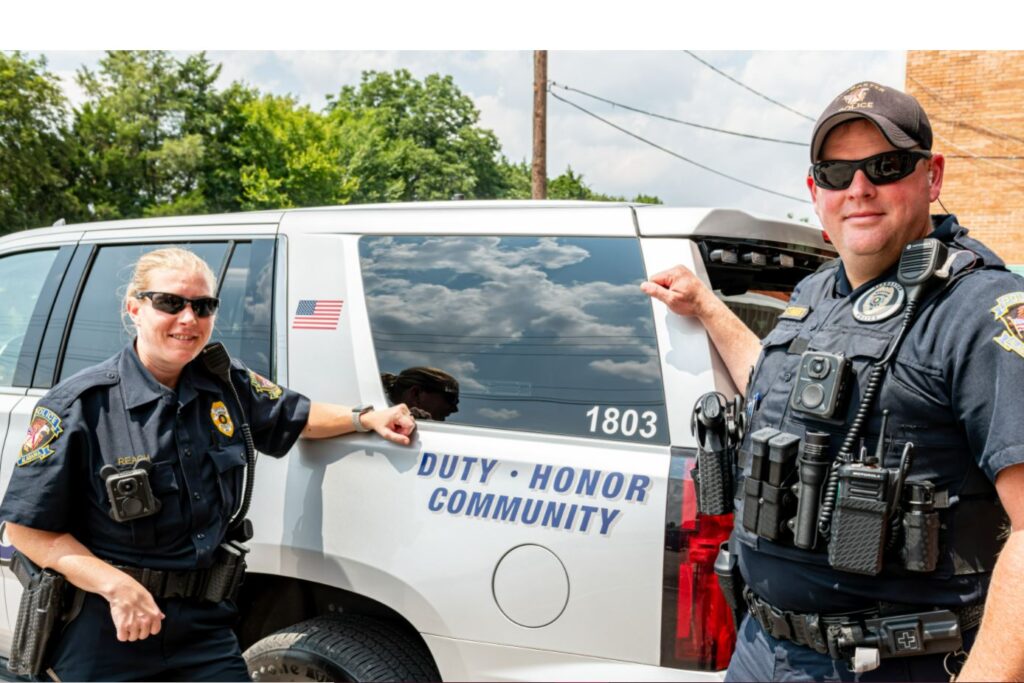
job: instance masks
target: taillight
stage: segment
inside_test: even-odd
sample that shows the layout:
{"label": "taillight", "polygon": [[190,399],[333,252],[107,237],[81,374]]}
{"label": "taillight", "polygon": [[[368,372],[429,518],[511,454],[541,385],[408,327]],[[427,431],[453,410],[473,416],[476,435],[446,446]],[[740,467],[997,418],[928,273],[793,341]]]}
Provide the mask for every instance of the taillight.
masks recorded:
{"label": "taillight", "polygon": [[[680,509],[668,511],[668,527],[666,537],[666,568],[664,609],[672,611],[663,615],[663,632],[662,665],[688,669],[718,670],[727,668],[735,644],[736,636],[731,613],[718,585],[714,565],[720,544],[728,538],[732,528],[733,515],[710,516],[698,515],[696,508],[696,496],[689,470],[690,460],[679,480],[674,481],[676,496],[669,495],[669,506],[678,505]],[[674,629],[670,620],[674,614]]]}

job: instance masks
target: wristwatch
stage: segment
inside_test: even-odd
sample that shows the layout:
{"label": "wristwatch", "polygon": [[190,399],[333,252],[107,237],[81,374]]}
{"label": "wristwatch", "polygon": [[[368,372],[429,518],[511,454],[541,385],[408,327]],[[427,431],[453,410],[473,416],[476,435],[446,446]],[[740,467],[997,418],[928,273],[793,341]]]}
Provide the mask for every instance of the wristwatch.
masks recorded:
{"label": "wristwatch", "polygon": [[360,404],[352,409],[352,420],[354,428],[356,432],[365,433],[371,431],[371,429],[363,424],[361,420],[362,416],[374,410],[374,406],[370,404]]}

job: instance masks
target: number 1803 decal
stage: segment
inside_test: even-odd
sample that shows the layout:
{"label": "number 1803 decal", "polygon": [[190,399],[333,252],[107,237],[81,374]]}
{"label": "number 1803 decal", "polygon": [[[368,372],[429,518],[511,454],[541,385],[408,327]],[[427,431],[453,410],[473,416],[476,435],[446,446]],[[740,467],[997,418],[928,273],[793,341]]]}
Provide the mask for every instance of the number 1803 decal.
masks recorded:
{"label": "number 1803 decal", "polygon": [[657,414],[653,411],[648,410],[641,413],[634,409],[621,410],[615,407],[602,407],[594,405],[585,415],[590,418],[589,432],[593,433],[602,432],[607,435],[619,435],[630,437],[637,435],[648,440],[657,434]]}

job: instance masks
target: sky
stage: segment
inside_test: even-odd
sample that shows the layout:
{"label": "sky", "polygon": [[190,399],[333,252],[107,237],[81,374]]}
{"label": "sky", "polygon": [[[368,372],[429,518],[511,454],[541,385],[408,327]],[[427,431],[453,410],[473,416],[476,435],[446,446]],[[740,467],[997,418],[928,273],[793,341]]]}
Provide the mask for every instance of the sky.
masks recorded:
{"label": "sky", "polygon": [[[202,50],[223,67],[221,85],[240,79],[268,93],[290,93],[313,108],[322,108],[327,94],[359,81],[361,71],[406,68],[420,79],[431,73],[450,74],[459,88],[473,99],[481,114],[480,125],[495,132],[507,157],[514,161],[531,159],[533,49],[548,48],[548,80],[647,112],[742,133],[803,143],[809,138],[814,119],[836,94],[863,79],[903,88],[907,49],[1019,49],[1024,41],[1014,22],[992,22],[1004,10],[996,0],[974,0],[970,3],[897,3],[887,0],[812,5],[794,0],[731,0],[725,3],[670,0],[522,0],[482,3],[477,0],[393,0],[357,3],[316,0],[247,0],[241,12],[237,3],[183,0],[161,9],[131,0],[49,0],[43,3],[10,3],[0,24],[0,48],[47,55],[51,69],[61,76],[72,103],[82,101],[73,77],[80,65],[94,66],[105,49],[159,48],[181,55]],[[808,161],[807,147],[749,139],[685,126],[613,106],[554,86],[552,92],[661,147],[660,151],[550,95],[548,102],[548,175],[554,177],[571,166],[594,191],[631,198],[639,193],[656,195],[670,205],[734,207],[779,218],[789,215],[816,223],[805,183]],[[755,189],[682,160],[672,154],[768,190]],[[757,92],[747,90],[698,61],[688,51]]]}
{"label": "sky", "polygon": [[[625,130],[696,163],[791,198],[782,197],[724,178],[643,142],[550,95],[548,99],[548,173],[551,178],[571,167],[594,191],[631,198],[641,193],[660,197],[666,204],[684,206],[729,206],[778,217],[815,218],[807,200],[806,177],[809,156],[805,146],[817,115],[837,93],[857,81],[868,80],[903,88],[906,56],[904,51],[828,52],[766,51],[609,51],[553,50],[548,53],[548,79],[555,84],[551,91]],[[239,79],[268,93],[293,95],[302,103],[319,110],[343,85],[358,84],[362,71],[407,69],[419,79],[433,73],[451,75],[458,87],[476,103],[482,127],[493,130],[510,161],[532,159],[533,51],[379,51],[209,50],[208,58],[222,65],[219,87]],[[60,77],[72,106],[82,103],[83,95],[74,78],[79,67],[95,68],[103,51],[44,51],[50,70]],[[801,143],[797,145],[751,139],[692,127],[617,107],[576,92],[581,91],[654,114],[741,133]],[[761,94],[751,92],[696,59],[693,55]]]}

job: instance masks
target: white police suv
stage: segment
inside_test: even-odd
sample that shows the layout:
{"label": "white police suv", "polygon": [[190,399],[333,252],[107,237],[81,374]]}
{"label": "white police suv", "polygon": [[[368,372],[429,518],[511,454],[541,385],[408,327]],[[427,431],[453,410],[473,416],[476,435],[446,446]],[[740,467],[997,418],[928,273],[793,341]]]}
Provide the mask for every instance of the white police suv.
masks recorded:
{"label": "white police suv", "polygon": [[[756,332],[769,330],[794,284],[834,254],[817,228],[726,210],[567,202],[456,202],[331,208],[96,223],[19,232],[0,239],[0,485],[7,486],[37,398],[61,379],[114,354],[127,342],[118,297],[139,254],[163,245],[185,245],[207,260],[217,274],[222,305],[213,337],[258,373],[324,402],[387,405],[382,374],[423,367],[439,369],[459,382],[444,421],[421,419],[412,447],[399,447],[365,434],[297,443],[289,457],[259,459],[251,515],[255,527],[238,633],[255,680],[715,680],[727,664],[735,636],[712,569],[718,546],[728,535],[731,518],[697,516],[690,473],[695,445],[689,423],[695,400],[706,391],[735,392],[702,327],[644,296],[639,285],[648,275],[682,262],[711,284]],[[2,569],[0,652],[8,649],[22,587],[8,569]]]}

